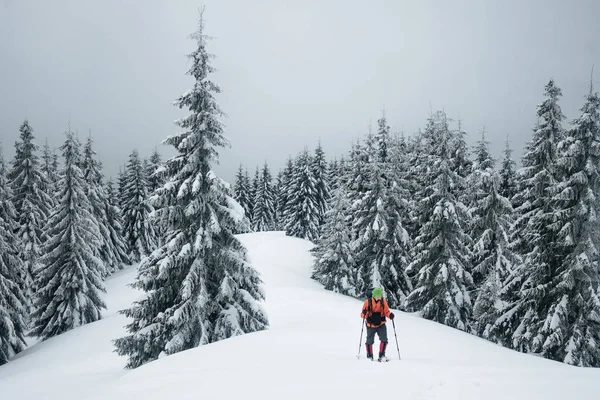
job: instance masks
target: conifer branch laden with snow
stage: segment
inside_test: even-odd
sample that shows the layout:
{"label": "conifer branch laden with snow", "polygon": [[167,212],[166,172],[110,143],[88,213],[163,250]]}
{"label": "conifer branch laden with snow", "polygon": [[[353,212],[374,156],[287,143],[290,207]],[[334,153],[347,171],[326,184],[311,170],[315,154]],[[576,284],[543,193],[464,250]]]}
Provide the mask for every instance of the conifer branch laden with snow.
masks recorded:
{"label": "conifer branch laden with snow", "polygon": [[208,76],[214,71],[209,62],[211,57],[207,52],[203,21],[201,15],[198,31],[193,35],[199,46],[190,56],[192,63],[189,73],[195,80],[193,89],[182,95],[175,103],[179,108],[189,110],[190,114],[177,122],[184,131],[166,139],[165,143],[173,146],[178,154],[165,162],[164,169],[167,182],[156,191],[153,201],[157,208],[157,218],[168,227],[164,243],[140,264],[138,276],[133,286],[146,292],[146,297],[121,312],[133,320],[126,326],[129,335],[115,341],[118,354],[129,356],[126,367],[134,368],[160,357],[233,336],[266,329],[268,325],[267,315],[259,303],[264,297],[260,276],[248,263],[246,250],[233,233],[240,214],[233,207],[240,206],[230,195],[228,186],[212,172],[211,166],[218,158],[218,148],[228,145],[220,118],[223,114],[213,96],[221,90]]}

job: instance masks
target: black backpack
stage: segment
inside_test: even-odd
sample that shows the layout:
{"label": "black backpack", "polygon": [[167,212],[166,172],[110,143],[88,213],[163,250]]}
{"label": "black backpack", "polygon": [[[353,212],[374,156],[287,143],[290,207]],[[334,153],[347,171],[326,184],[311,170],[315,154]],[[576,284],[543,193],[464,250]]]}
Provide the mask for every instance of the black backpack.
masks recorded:
{"label": "black backpack", "polygon": [[[368,315],[369,315],[366,320],[369,324],[377,326],[381,325],[382,323],[386,321],[386,316],[379,312],[373,312],[372,309],[372,305],[373,297],[371,296],[368,300]],[[384,300],[382,296],[381,302],[382,300],[382,305]]]}

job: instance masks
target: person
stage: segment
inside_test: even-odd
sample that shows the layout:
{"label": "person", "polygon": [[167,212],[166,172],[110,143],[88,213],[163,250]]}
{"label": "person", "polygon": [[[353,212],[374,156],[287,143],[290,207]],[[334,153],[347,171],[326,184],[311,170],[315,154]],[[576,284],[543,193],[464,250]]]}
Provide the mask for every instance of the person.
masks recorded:
{"label": "person", "polygon": [[380,288],[373,288],[371,297],[365,301],[362,309],[361,316],[366,322],[367,329],[366,344],[366,348],[367,358],[373,360],[373,347],[375,335],[377,333],[380,343],[378,362],[386,360],[385,353],[388,342],[386,322],[386,318],[394,319],[394,314],[390,310],[387,302],[383,297],[383,290]]}

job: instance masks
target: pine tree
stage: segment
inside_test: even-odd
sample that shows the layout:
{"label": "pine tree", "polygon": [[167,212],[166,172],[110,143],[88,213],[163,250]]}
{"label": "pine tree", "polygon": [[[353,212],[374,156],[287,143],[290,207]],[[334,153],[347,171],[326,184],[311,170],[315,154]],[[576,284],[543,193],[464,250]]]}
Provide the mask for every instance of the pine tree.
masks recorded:
{"label": "pine tree", "polygon": [[377,158],[379,162],[384,163],[388,162],[390,158],[390,128],[387,124],[385,113],[383,113],[382,117],[377,121],[378,125],[378,129],[375,135],[375,140],[377,144]]}
{"label": "pine tree", "polygon": [[242,165],[240,164],[238,171],[235,178],[234,191],[234,199],[241,205],[244,210],[247,219],[250,214],[250,200],[249,198],[250,190],[247,183]]}
{"label": "pine tree", "polygon": [[117,204],[121,210],[123,210],[126,202],[125,196],[125,192],[127,184],[127,170],[124,171],[122,167],[119,167],[119,170],[117,180],[118,189],[117,194],[117,198],[118,202]]}
{"label": "pine tree", "polygon": [[474,238],[473,255],[473,278],[477,294],[473,307],[474,327],[477,334],[489,340],[496,342],[501,342],[493,328],[497,319],[504,308],[501,298],[502,285],[515,265],[519,264],[519,257],[510,250],[508,240],[513,211],[509,201],[499,193],[500,183],[500,178],[494,167],[494,161],[489,152],[489,143],[482,132],[482,137],[476,147],[471,184],[474,194],[474,205],[472,211],[474,221],[472,233]]}
{"label": "pine tree", "polygon": [[583,367],[600,367],[600,285],[599,254],[600,236],[598,232],[598,217],[600,213],[600,121],[600,98],[591,89],[582,108],[582,115],[573,122],[573,126],[558,146],[557,173],[560,180],[553,200],[554,216],[558,219],[557,252],[561,261],[548,279],[547,289],[542,292],[541,300],[536,307],[540,311],[539,325],[529,328],[532,335],[531,350],[547,358]]}
{"label": "pine tree", "polygon": [[321,236],[321,228],[324,222],[325,215],[327,210],[327,205],[330,195],[330,190],[328,178],[327,161],[324,152],[320,143],[315,150],[314,156],[311,160],[311,171],[315,181],[315,187],[316,191],[315,195],[315,199],[318,211],[319,237]]}
{"label": "pine tree", "polygon": [[356,280],[356,265],[350,245],[350,233],[347,220],[350,206],[344,186],[340,186],[333,192],[325,219],[323,230],[324,234],[322,240],[311,250],[315,257],[312,277],[324,285],[325,289],[355,297],[361,297],[362,293],[358,288]]}
{"label": "pine tree", "polygon": [[263,167],[262,173],[258,181],[254,198],[253,221],[253,231],[266,231],[274,229],[275,221],[275,204],[274,191],[272,185],[272,176],[267,164],[265,163]]}
{"label": "pine tree", "polygon": [[164,178],[162,177],[161,168],[162,161],[161,157],[156,148],[155,148],[152,154],[147,163],[146,169],[146,173],[148,188],[148,193],[151,194],[164,184]]}
{"label": "pine tree", "polygon": [[126,171],[126,181],[124,189],[124,202],[122,212],[123,219],[124,237],[128,246],[130,259],[134,262],[140,261],[142,257],[150,254],[156,248],[156,236],[153,223],[150,219],[150,214],[153,210],[148,201],[147,184],[145,176],[145,172],[137,150],[134,150],[130,155]]}
{"label": "pine tree", "polygon": [[341,185],[340,172],[340,162],[336,159],[329,162],[328,169],[327,168],[328,173],[327,180],[328,180],[331,193],[338,189]]}
{"label": "pine tree", "polygon": [[130,265],[131,261],[128,255],[127,245],[122,233],[123,232],[121,211],[118,207],[118,202],[117,193],[114,188],[113,182],[109,179],[105,186],[106,198],[104,204],[106,219],[106,225],[109,233],[108,244],[112,255],[112,259],[116,261],[108,270],[109,274],[111,274],[121,269],[126,265]]}
{"label": "pine tree", "polygon": [[19,243],[15,234],[16,228],[16,211],[12,201],[12,191],[8,184],[6,177],[6,167],[0,145],[0,365],[7,363],[11,357],[23,350],[25,346],[24,334],[26,327],[25,317],[27,300],[23,292],[24,284],[22,279],[24,268],[23,263],[19,256]]}
{"label": "pine tree", "polygon": [[68,132],[66,140],[62,147],[65,163],[59,183],[60,191],[60,202],[54,209],[46,226],[49,238],[45,246],[45,254],[40,261],[41,266],[36,277],[36,285],[35,310],[32,316],[33,322],[32,335],[46,339],[58,335],[76,327],[101,319],[101,309],[106,307],[99,293],[105,291],[101,276],[103,269],[101,260],[97,258],[95,249],[102,245],[102,239],[93,215],[93,208],[86,196],[84,189],[85,184],[83,174],[79,167],[80,159],[80,146],[73,133]]}
{"label": "pine tree", "polygon": [[563,136],[561,122],[564,118],[558,102],[561,91],[551,79],[545,88],[545,99],[537,108],[538,121],[531,140],[527,146],[527,151],[523,158],[523,168],[519,170],[520,180],[519,187],[520,191],[515,197],[520,205],[517,211],[518,215],[511,238],[517,251],[523,257],[523,264],[519,265],[504,285],[511,290],[504,290],[508,305],[506,310],[496,323],[499,331],[512,336],[512,347],[518,351],[528,352],[541,350],[538,334],[544,326],[549,304],[548,294],[552,290],[562,258],[561,251],[557,245],[558,227],[555,223],[555,213],[553,199],[557,184],[557,145]]}
{"label": "pine tree", "polygon": [[9,172],[8,177],[13,194],[13,202],[16,210],[18,229],[17,235],[19,241],[21,258],[24,262],[25,295],[28,300],[28,307],[31,307],[31,300],[35,291],[34,280],[36,265],[41,254],[41,247],[45,239],[44,235],[43,226],[49,215],[49,207],[54,202],[47,193],[47,182],[40,168],[38,156],[35,154],[39,147],[33,143],[34,138],[33,131],[26,119],[20,127],[20,141],[15,144],[16,153],[12,163],[12,168]]}
{"label": "pine tree", "polygon": [[470,323],[472,303],[469,293],[473,285],[470,269],[471,253],[469,249],[471,242],[464,229],[468,211],[452,192],[452,186],[460,184],[461,177],[455,172],[451,153],[453,149],[452,136],[444,113],[439,112],[430,119],[430,124],[437,138],[437,142],[433,151],[435,155],[435,163],[432,170],[435,184],[429,199],[423,199],[421,215],[428,217],[416,239],[415,257],[409,268],[418,271],[416,287],[407,299],[407,308],[411,311],[419,311],[423,317],[466,331],[471,329]]}
{"label": "pine tree", "polygon": [[259,276],[248,263],[245,249],[232,233],[236,223],[228,206],[233,199],[225,193],[226,184],[215,175],[210,165],[217,160],[217,148],[227,145],[220,119],[222,113],[213,95],[220,92],[219,87],[208,79],[208,74],[213,72],[205,46],[202,17],[198,31],[194,36],[198,41],[198,48],[190,56],[193,62],[189,72],[195,79],[194,88],[179,98],[176,103],[181,108],[188,108],[192,114],[177,122],[184,132],[164,140],[166,144],[173,145],[178,154],[166,162],[165,170],[168,181],[157,193],[160,204],[158,217],[169,222],[165,244],[142,262],[135,287],[147,292],[147,296],[122,313],[134,319],[127,327],[130,335],[116,340],[117,353],[130,356],[126,367],[136,367],[163,355],[167,355],[241,334],[266,329],[268,322],[267,316],[258,303],[264,297]]}
{"label": "pine tree", "polygon": [[293,236],[313,241],[317,241],[319,237],[319,211],[316,199],[316,184],[314,176],[310,167],[311,162],[308,150],[305,149],[297,159],[294,168],[294,174],[288,194],[288,205],[289,217],[288,224],[286,228],[286,235]]}
{"label": "pine tree", "polygon": [[91,136],[89,136],[85,146],[83,155],[80,165],[84,180],[84,192],[92,208],[93,222],[97,225],[101,240],[100,246],[95,249],[95,254],[102,262],[103,268],[102,273],[103,277],[107,276],[117,270],[121,269],[121,261],[118,256],[113,251],[112,243],[106,213],[106,205],[107,199],[103,184],[103,176],[99,161],[95,159],[96,154],[92,146],[93,142]]}
{"label": "pine tree", "polygon": [[499,173],[500,177],[500,181],[499,194],[504,197],[510,201],[513,199],[517,191],[517,187],[516,164],[512,157],[512,150],[509,142],[507,138],[505,150],[504,151],[504,157],[502,161],[502,165]]}
{"label": "pine tree", "polygon": [[[391,307],[402,307],[407,295],[412,291],[412,285],[406,273],[409,259],[410,238],[402,223],[408,211],[408,205],[405,200],[407,196],[405,191],[393,177],[390,166],[389,142],[376,141],[378,146],[385,142],[385,159],[380,155],[384,153],[380,147],[374,148],[368,147],[364,150],[369,152],[365,156],[370,162],[366,164],[366,172],[368,179],[364,196],[356,203],[353,211],[354,229],[357,234],[357,239],[351,244],[356,254],[356,261],[358,265],[358,274],[357,281],[359,293],[366,293],[371,287],[381,287],[385,290],[387,300]],[[367,142],[373,142],[371,133],[367,138]]]}
{"label": "pine tree", "polygon": [[275,211],[274,222],[274,230],[282,230],[282,217],[280,213],[281,207],[279,203],[281,199],[281,192],[283,185],[283,181],[284,177],[283,174],[283,170],[280,170],[277,175],[275,182],[273,186],[274,204]]}
{"label": "pine tree", "polygon": [[48,205],[48,209],[51,209],[54,205],[56,186],[58,179],[58,168],[57,161],[54,157],[50,150],[47,139],[42,152],[42,161],[41,169],[44,176],[46,180],[47,184],[46,192],[52,200],[54,202],[52,204]]}
{"label": "pine tree", "polygon": [[290,201],[292,190],[291,186],[293,182],[294,174],[294,164],[292,159],[290,156],[287,161],[286,166],[283,171],[279,190],[278,191],[278,198],[277,202],[278,206],[277,214],[279,215],[279,229],[286,230],[290,226],[292,213]]}

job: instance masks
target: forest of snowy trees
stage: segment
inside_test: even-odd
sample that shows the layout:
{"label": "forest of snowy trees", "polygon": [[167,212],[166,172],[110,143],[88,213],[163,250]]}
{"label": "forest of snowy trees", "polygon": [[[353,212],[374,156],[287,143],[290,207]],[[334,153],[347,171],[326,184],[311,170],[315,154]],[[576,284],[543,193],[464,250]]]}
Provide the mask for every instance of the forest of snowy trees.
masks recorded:
{"label": "forest of snowy trees", "polygon": [[129,317],[128,335],[114,341],[118,353],[128,357],[127,367],[134,368],[159,357],[229,337],[268,328],[268,317],[258,303],[264,298],[260,277],[251,267],[236,233],[277,230],[315,243],[313,278],[330,290],[363,299],[374,285],[383,287],[390,306],[457,328],[510,348],[578,366],[600,367],[600,281],[598,214],[600,210],[600,99],[590,86],[579,115],[568,124],[560,108],[561,91],[552,79],[545,87],[532,137],[517,168],[508,140],[501,160],[495,160],[483,130],[475,146],[468,146],[462,126],[440,111],[431,114],[422,130],[409,137],[392,133],[383,114],[374,129],[353,144],[349,153],[328,160],[320,143],[312,152],[305,148],[274,175],[267,162],[251,171],[241,164],[231,187],[211,170],[220,148],[227,145],[216,95],[221,89],[209,79],[212,70],[201,19],[189,72],[194,87],[177,99],[176,106],[190,113],[177,123],[182,130],[164,141],[178,154],[164,163],[157,151],[144,160],[135,149],[115,181],[105,178],[90,135],[85,144],[69,129],[59,150],[52,151],[47,144],[40,150],[29,122],[24,120],[10,165],[0,156],[0,365],[25,348],[27,335],[46,339],[102,318],[104,279],[125,266],[140,263],[134,287],[148,294],[121,312]]}
{"label": "forest of snowy trees", "polygon": [[256,231],[275,229],[315,242],[313,277],[327,289],[361,299],[368,295],[371,287],[382,286],[391,306],[476,335],[513,349],[580,366],[600,367],[600,268],[598,250],[600,243],[597,215],[600,211],[600,99],[591,86],[578,117],[568,125],[559,105],[562,92],[552,79],[544,88],[544,99],[537,108],[537,122],[518,169],[508,139],[501,161],[493,158],[483,129],[476,144],[469,149],[465,139],[466,133],[443,112],[432,113],[421,131],[409,137],[391,133],[384,114],[378,121],[377,128],[353,145],[349,154],[327,161],[320,144],[311,155],[305,148],[273,180],[267,163],[251,179],[247,168],[240,166],[235,179],[234,195],[246,212],[245,228]]}

